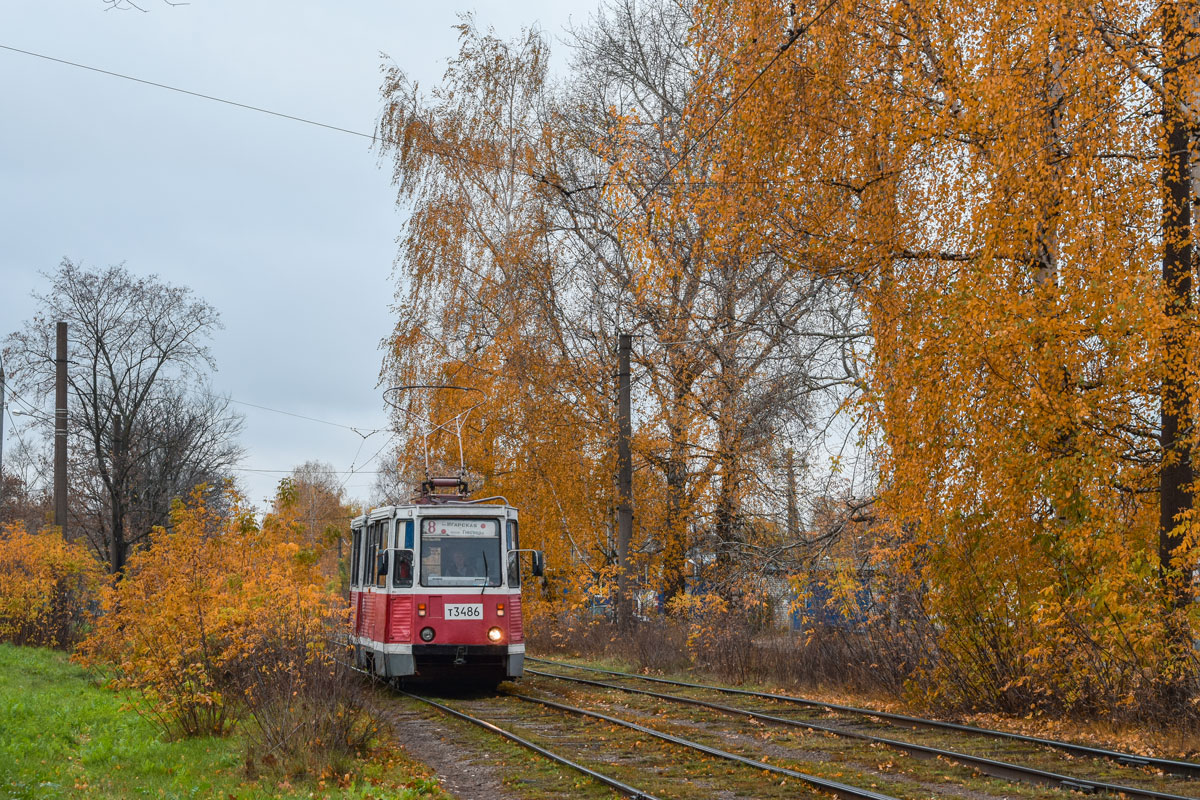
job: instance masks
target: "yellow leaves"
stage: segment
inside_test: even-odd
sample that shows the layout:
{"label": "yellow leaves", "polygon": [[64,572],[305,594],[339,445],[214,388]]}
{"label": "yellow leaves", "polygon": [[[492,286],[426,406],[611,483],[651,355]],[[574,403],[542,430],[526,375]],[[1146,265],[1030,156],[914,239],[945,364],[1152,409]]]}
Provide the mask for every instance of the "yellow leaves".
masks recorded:
{"label": "yellow leaves", "polygon": [[326,621],[344,612],[344,603],[338,596],[317,589],[323,582],[312,566],[297,559],[298,545],[283,538],[292,528],[268,518],[262,529],[247,526],[247,510],[239,496],[229,493],[230,514],[222,516],[207,507],[201,490],[174,511],[171,531],[157,530],[148,549],[132,555],[124,579],[104,593],[105,611],[78,653],[83,663],[98,666],[106,662],[120,665],[114,678],[116,688],[140,692],[153,717],[181,733],[223,732],[230,717],[224,688],[238,671],[273,656],[283,636],[302,636],[322,642]]}
{"label": "yellow leaves", "polygon": [[0,640],[22,644],[53,647],[66,647],[73,644],[78,628],[90,618],[89,608],[103,579],[103,568],[83,545],[65,542],[57,528],[35,534],[27,532],[22,524],[18,523],[0,529]]}

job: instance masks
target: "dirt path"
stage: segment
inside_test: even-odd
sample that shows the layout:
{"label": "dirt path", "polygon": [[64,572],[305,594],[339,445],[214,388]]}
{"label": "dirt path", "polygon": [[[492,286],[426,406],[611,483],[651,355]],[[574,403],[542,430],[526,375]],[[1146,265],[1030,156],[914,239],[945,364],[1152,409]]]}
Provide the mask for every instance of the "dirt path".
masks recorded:
{"label": "dirt path", "polygon": [[500,771],[495,762],[496,755],[463,737],[459,732],[418,710],[391,709],[383,715],[393,729],[396,739],[409,756],[426,764],[437,773],[443,787],[460,800],[521,800],[520,796],[512,793],[503,783]]}

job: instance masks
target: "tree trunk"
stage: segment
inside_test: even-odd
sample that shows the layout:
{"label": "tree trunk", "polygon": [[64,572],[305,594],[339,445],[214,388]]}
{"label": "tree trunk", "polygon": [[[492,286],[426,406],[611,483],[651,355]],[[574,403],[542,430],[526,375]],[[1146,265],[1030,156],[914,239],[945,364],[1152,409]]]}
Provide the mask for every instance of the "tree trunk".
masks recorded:
{"label": "tree trunk", "polygon": [[1167,321],[1163,339],[1163,370],[1160,408],[1162,459],[1160,483],[1159,558],[1165,599],[1170,608],[1183,609],[1190,601],[1190,570],[1176,560],[1175,552],[1183,542],[1182,517],[1193,507],[1192,486],[1194,478],[1190,450],[1191,421],[1188,416],[1187,355],[1187,328],[1192,312],[1192,277],[1191,204],[1189,188],[1189,135],[1179,99],[1185,96],[1180,64],[1184,57],[1185,35],[1180,11],[1172,2],[1162,5],[1163,71],[1163,236],[1164,248],[1162,270]]}
{"label": "tree trunk", "polygon": [[686,588],[687,531],[688,523],[685,497],[687,489],[687,476],[686,459],[682,443],[685,433],[679,425],[669,425],[671,439],[670,450],[665,470],[666,492],[665,532],[662,555],[663,587],[664,602],[668,603],[677,596],[683,594]]}
{"label": "tree trunk", "polygon": [[734,587],[731,580],[734,570],[734,553],[741,540],[740,524],[741,498],[741,478],[738,460],[740,455],[739,437],[733,419],[735,412],[733,408],[734,402],[731,397],[725,408],[722,408],[718,424],[718,441],[717,466],[719,485],[716,502],[715,519],[717,581],[721,595],[728,600],[732,600]]}
{"label": "tree trunk", "polygon": [[126,547],[124,527],[124,511],[121,503],[113,503],[111,515],[111,535],[109,543],[109,565],[110,575],[120,576],[124,569],[126,554]]}

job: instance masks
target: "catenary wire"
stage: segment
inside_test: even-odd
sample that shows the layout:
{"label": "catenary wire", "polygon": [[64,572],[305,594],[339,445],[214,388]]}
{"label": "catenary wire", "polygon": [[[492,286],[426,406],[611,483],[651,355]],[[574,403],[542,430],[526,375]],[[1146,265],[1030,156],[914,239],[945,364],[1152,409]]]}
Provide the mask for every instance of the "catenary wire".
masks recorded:
{"label": "catenary wire", "polygon": [[[380,140],[379,136],[257,106],[117,72],[8,45],[0,44],[0,49],[88,71],[227,105],[366,139],[376,142]],[[444,144],[442,149],[416,146],[420,150],[434,156],[446,158],[493,170],[512,170],[512,165],[486,161],[457,152],[453,146]],[[741,185],[774,185],[775,181],[762,179],[730,180],[713,181],[707,180],[666,181],[667,171],[653,188],[664,186],[686,186],[702,188]],[[596,175],[590,178],[593,184],[582,188],[598,188],[602,185],[621,185],[635,187],[643,185],[638,181],[616,181]],[[556,186],[546,175],[524,170],[513,170],[536,181]],[[572,192],[580,189],[567,189]]]}
{"label": "catenary wire", "polygon": [[376,433],[387,430],[387,428],[370,428],[351,426],[305,415],[239,400],[229,397],[228,400],[233,403],[279,414],[319,423],[352,431],[365,439]]}
{"label": "catenary wire", "polygon": [[85,70],[199,98],[290,120],[376,141],[377,137],[357,131],[248,104],[238,102],[124,74],[6,45],[0,44],[1,49]]}
{"label": "catenary wire", "polygon": [[[355,469],[354,466],[363,444],[371,435],[388,430],[387,428],[371,429],[357,427],[239,400],[229,397],[230,402],[296,418],[353,431],[362,438],[359,448],[351,462],[351,470],[333,470],[334,474],[349,476],[342,484],[343,489],[353,475],[384,474],[384,470],[375,470]],[[25,409],[20,413],[46,421],[52,421],[53,417],[44,413],[23,397],[10,385],[6,387],[10,396]],[[280,474],[291,474],[295,469],[286,470],[239,467],[230,467],[231,471],[240,472]],[[5,410],[12,424],[12,428],[23,448],[26,447],[20,427],[14,417],[10,405],[6,405]],[[391,438],[370,458],[363,462],[364,467],[376,458],[392,439]],[[219,395],[207,394],[211,397],[223,397]]]}

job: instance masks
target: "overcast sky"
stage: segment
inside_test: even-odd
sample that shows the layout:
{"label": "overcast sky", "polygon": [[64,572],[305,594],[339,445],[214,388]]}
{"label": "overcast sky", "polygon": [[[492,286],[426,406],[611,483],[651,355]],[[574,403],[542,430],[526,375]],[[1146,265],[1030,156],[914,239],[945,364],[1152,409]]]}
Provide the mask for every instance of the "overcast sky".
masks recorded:
{"label": "overcast sky", "polygon": [[[47,287],[39,273],[53,271],[64,257],[97,268],[123,262],[128,270],[188,286],[220,310],[224,327],[212,344],[218,367],[213,387],[244,404],[246,457],[240,476],[251,500],[261,505],[287,470],[312,458],[341,470],[377,468],[368,461],[385,444],[386,432],[363,439],[352,431],[254,408],[251,403],[368,430],[387,426],[377,380],[395,287],[391,273],[404,210],[396,208],[393,188],[368,140],[168,91],[0,49],[0,324],[0,337],[20,327],[36,309],[31,293]],[[479,24],[508,38],[535,24],[551,37],[559,67],[566,63],[559,37],[568,23],[585,23],[596,0],[475,3],[359,0],[349,3],[300,3],[281,0],[198,0],[176,7],[145,0],[149,13],[107,10],[102,0],[32,0],[3,4],[0,44],[370,134],[379,115],[382,53],[426,86],[436,83],[455,50],[458,15],[472,10]],[[344,475],[349,496],[367,500],[374,474]],[[16,443],[12,422],[5,417],[5,452]]]}

